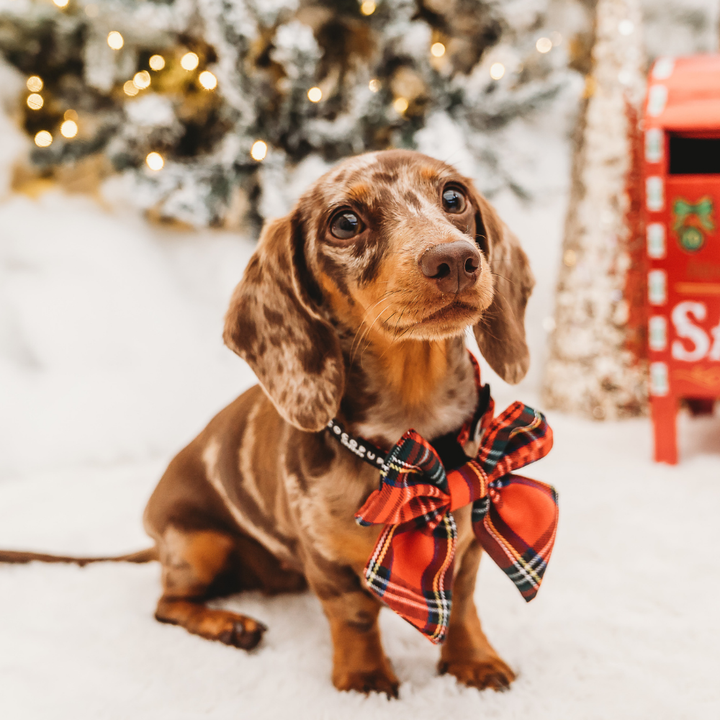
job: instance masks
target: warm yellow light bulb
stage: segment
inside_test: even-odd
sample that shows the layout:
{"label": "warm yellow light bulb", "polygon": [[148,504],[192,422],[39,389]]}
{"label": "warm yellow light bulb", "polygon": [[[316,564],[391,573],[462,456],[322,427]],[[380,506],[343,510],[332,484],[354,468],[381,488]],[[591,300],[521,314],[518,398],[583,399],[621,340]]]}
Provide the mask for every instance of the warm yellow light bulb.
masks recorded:
{"label": "warm yellow light bulb", "polygon": [[78,114],[75,110],[71,109],[69,109],[65,111],[64,115],[64,119],[67,120],[72,120],[77,121],[78,119]]}
{"label": "warm yellow light bulb", "polygon": [[496,62],[491,65],[490,72],[490,76],[495,80],[499,80],[504,76],[505,72],[505,68],[502,63]]}
{"label": "warm yellow light bulb", "polygon": [[376,79],[371,79],[369,82],[368,86],[370,90],[374,93],[378,92],[379,91],[381,86],[379,81]]}
{"label": "warm yellow light bulb", "polygon": [[32,92],[40,92],[43,88],[44,84],[42,80],[39,76],[34,75],[29,77],[26,82],[27,89]]}
{"label": "warm yellow light bulb", "polygon": [[33,110],[38,110],[42,108],[44,104],[44,101],[41,95],[34,93],[28,96],[26,102],[29,108]]}
{"label": "warm yellow light bulb", "polygon": [[162,70],[165,66],[165,59],[160,55],[156,54],[151,56],[149,60],[149,65],[152,70],[157,71]]}
{"label": "warm yellow light bulb", "polygon": [[439,42],[435,42],[431,47],[431,54],[435,57],[441,57],[446,53],[446,48],[444,44]]}
{"label": "warm yellow light bulb", "polygon": [[254,160],[258,161],[262,161],[266,157],[267,151],[267,144],[261,140],[256,140],[251,149],[251,156]]}
{"label": "warm yellow light bulb", "polygon": [[552,40],[546,37],[542,37],[537,40],[536,45],[537,51],[543,54],[548,53],[552,49],[553,45]]}
{"label": "warm yellow light bulb", "polygon": [[62,8],[66,7],[68,4],[69,0],[53,0],[54,3],[57,7]]}
{"label": "warm yellow light bulb", "polygon": [[147,71],[143,70],[136,73],[133,77],[132,82],[134,86],[140,90],[146,89],[150,86],[151,82],[151,76]]}
{"label": "warm yellow light bulb", "polygon": [[43,130],[38,132],[35,136],[34,140],[36,145],[43,148],[47,147],[51,145],[53,140],[51,133],[45,130]]}
{"label": "warm yellow light bulb", "polygon": [[313,87],[308,90],[307,95],[310,101],[314,103],[318,102],[322,99],[323,95],[322,90],[318,87]]}
{"label": "warm yellow light bulb", "polygon": [[187,52],[181,59],[181,67],[187,71],[191,71],[197,68],[199,63],[199,59],[197,54],[193,52]]}
{"label": "warm yellow light bulb", "polygon": [[360,6],[360,10],[363,15],[368,16],[374,13],[377,7],[376,3],[372,0],[364,0]]}
{"label": "warm yellow light bulb", "polygon": [[131,97],[138,95],[139,91],[135,84],[130,79],[124,83],[123,87],[125,94]]}
{"label": "warm yellow light bulb", "polygon": [[212,90],[216,88],[218,83],[216,76],[212,72],[208,71],[203,71],[198,78],[200,84],[204,89],[208,90]]}
{"label": "warm yellow light bulb", "polygon": [[394,108],[399,114],[403,114],[408,108],[408,100],[402,97],[398,97],[393,103]]}
{"label": "warm yellow light bulb", "polygon": [[158,152],[152,152],[147,155],[146,159],[146,163],[149,168],[154,171],[160,171],[164,166],[164,161],[162,157]]}
{"label": "warm yellow light bulb", "polygon": [[110,48],[114,50],[118,50],[122,48],[124,44],[124,40],[122,35],[116,31],[111,31],[107,37],[107,42]]}
{"label": "warm yellow light bulb", "polygon": [[65,120],[62,124],[60,130],[61,134],[67,139],[73,138],[77,135],[78,131],[78,127],[77,123],[73,120]]}

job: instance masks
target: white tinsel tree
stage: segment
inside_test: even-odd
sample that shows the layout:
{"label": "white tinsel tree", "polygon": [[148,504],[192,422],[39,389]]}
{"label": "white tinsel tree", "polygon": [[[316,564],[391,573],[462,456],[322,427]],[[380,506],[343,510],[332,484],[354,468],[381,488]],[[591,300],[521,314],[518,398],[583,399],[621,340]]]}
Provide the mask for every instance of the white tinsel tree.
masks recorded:
{"label": "white tinsel tree", "polygon": [[639,218],[639,179],[632,174],[636,171],[639,111],[645,89],[645,62],[641,34],[641,14],[638,0],[598,0],[596,5],[595,38],[592,50],[592,71],[587,77],[586,101],[579,125],[570,201],[556,301],[555,324],[545,376],[544,396],[548,407],[580,413],[596,419],[609,419],[640,414],[645,408],[647,394],[645,368],[633,346],[631,310],[644,302],[642,292],[631,298],[633,287],[628,274],[639,243],[644,242]]}

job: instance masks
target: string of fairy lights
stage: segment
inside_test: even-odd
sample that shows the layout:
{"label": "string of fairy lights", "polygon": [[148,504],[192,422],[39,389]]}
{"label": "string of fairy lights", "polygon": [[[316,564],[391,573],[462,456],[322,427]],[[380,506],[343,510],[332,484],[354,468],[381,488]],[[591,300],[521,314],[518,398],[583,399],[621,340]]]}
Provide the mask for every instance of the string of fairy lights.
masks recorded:
{"label": "string of fairy lights", "polygon": [[[147,61],[148,69],[139,70],[123,84],[122,88],[125,95],[129,97],[135,97],[151,87],[153,80],[153,73],[159,73],[167,67],[171,60],[159,54],[153,54]],[[34,75],[27,78],[26,85],[29,94],[25,100],[29,109],[36,111],[44,108],[45,100],[42,94],[44,83],[40,76]],[[67,109],[59,126],[59,133],[67,140],[71,140],[77,136],[80,128],[78,123],[79,119],[78,113],[72,109]],[[179,65],[186,72],[195,73],[200,65],[200,59],[197,53],[188,50],[179,57]],[[214,91],[218,86],[218,79],[210,70],[204,69],[197,74],[197,83],[206,91]],[[35,133],[34,141],[38,148],[47,148],[51,146],[55,138],[50,129],[42,129]],[[106,40],[108,47],[117,52],[121,51],[125,44],[125,40],[121,32],[113,30],[108,33]],[[152,151],[144,159],[149,170],[158,171],[164,167],[165,161],[160,152]],[[69,0],[52,0],[61,10],[68,5]],[[259,150],[255,150],[253,157],[259,156]],[[90,16],[95,15],[91,8]],[[95,6],[87,6],[86,11],[90,8]]]}
{"label": "string of fairy lights", "polygon": [[[160,54],[153,54],[147,61],[148,68],[139,70],[122,85],[123,93],[130,98],[137,97],[153,85],[153,75],[165,70],[170,62],[175,62],[176,58],[167,58]],[[46,103],[42,93],[45,84],[38,75],[27,77],[26,86],[29,93],[26,99],[27,107],[32,111],[41,110]],[[64,114],[58,129],[61,136],[67,140],[73,140],[78,134],[80,129],[78,112],[69,108]],[[197,53],[187,49],[179,58],[179,65],[185,72],[197,73],[201,61]],[[539,37],[535,45],[537,53],[546,54],[563,41],[559,32],[553,32],[550,37]],[[212,92],[218,88],[218,79],[209,69],[202,69],[197,74],[197,82],[204,91]],[[262,162],[268,154],[268,145],[263,139],[256,139],[250,150],[250,156],[257,162]],[[163,156],[158,151],[150,151],[144,161],[150,170],[156,172],[162,170],[165,164]],[[53,131],[46,129],[37,131],[34,137],[35,145],[40,148],[49,148],[54,140]],[[119,52],[126,45],[121,31],[113,30],[107,34],[107,45],[114,51]],[[442,41],[435,41],[430,45],[429,54],[436,62],[441,61],[448,49]],[[507,74],[506,65],[498,61],[491,64],[489,70],[490,77],[497,82]],[[407,98],[400,96],[392,99],[392,107],[401,117],[408,111],[410,103]],[[362,15],[369,17],[377,10],[378,4],[372,0],[359,0],[359,9]],[[315,86],[306,91],[308,100],[313,103],[320,103],[324,95],[321,87]],[[380,79],[374,78],[369,81],[368,89],[375,94],[383,88]],[[87,4],[84,12],[89,18],[97,17],[99,11],[96,4]],[[52,0],[59,10],[64,11],[69,7],[69,0]],[[521,71],[523,65],[518,65],[514,70]]]}

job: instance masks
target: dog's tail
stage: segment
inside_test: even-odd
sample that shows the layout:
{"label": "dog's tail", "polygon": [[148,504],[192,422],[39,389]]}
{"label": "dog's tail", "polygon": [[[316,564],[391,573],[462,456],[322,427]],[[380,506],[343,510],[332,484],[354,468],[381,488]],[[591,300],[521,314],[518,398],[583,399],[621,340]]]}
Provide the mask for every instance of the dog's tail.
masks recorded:
{"label": "dog's tail", "polygon": [[133,553],[116,556],[92,557],[80,557],[64,556],[22,551],[10,551],[0,550],[0,563],[6,563],[21,564],[33,562],[56,563],[65,563],[83,566],[91,563],[104,562],[115,562],[144,563],[159,560],[156,546]]}

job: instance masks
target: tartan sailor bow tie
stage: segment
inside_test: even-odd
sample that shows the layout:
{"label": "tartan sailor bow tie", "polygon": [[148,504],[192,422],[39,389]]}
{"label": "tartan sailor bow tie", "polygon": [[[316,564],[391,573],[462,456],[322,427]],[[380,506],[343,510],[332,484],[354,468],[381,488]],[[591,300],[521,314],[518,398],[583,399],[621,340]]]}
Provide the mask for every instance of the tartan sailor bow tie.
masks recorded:
{"label": "tartan sailor bow tie", "polygon": [[[431,443],[414,430],[408,430],[386,455],[366,441],[345,434],[337,421],[331,421],[327,429],[350,450],[377,467],[383,459],[379,489],[373,492],[354,518],[361,526],[384,525],[364,572],[369,589],[435,643],[444,642],[451,612],[453,567],[458,532],[451,512],[472,502],[471,523],[480,545],[514,583],[527,602],[537,595],[554,543],[558,519],[557,493],[550,485],[514,474],[518,469],[545,456],[552,448],[552,432],[542,414],[516,401],[495,419],[488,385],[480,389],[480,411],[453,438],[455,447],[448,450],[447,436]],[[481,445],[475,458],[468,458],[461,449],[477,422]],[[438,449],[447,460],[444,466]]]}

